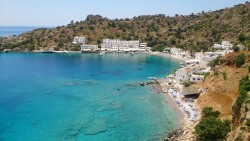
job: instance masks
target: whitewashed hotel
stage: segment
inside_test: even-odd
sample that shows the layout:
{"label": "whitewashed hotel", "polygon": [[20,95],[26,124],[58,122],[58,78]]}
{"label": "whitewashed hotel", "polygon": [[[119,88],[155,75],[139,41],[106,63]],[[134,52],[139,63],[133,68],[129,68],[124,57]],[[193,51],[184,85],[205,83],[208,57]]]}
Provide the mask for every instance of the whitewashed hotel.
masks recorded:
{"label": "whitewashed hotel", "polygon": [[222,43],[220,44],[214,44],[212,48],[222,50],[228,50],[232,49],[233,45],[228,41],[222,41]]}
{"label": "whitewashed hotel", "polygon": [[138,51],[139,49],[139,40],[130,41],[126,41],[117,39],[103,39],[103,44],[101,44],[101,50],[104,51],[123,51],[127,52],[132,51]]}
{"label": "whitewashed hotel", "polygon": [[86,42],[86,38],[84,37],[77,36],[75,37],[74,38],[74,39],[72,43],[75,44],[85,44]]}
{"label": "whitewashed hotel", "polygon": [[94,45],[84,44],[85,45],[81,45],[81,52],[94,52],[99,51],[98,45]]}

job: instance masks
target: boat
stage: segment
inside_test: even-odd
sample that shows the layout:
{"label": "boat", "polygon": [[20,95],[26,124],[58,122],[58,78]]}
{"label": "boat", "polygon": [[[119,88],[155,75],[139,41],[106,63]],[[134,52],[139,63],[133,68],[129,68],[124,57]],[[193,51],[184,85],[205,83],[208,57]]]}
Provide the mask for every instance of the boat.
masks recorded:
{"label": "boat", "polygon": [[158,78],[154,77],[148,77],[148,79],[156,80]]}

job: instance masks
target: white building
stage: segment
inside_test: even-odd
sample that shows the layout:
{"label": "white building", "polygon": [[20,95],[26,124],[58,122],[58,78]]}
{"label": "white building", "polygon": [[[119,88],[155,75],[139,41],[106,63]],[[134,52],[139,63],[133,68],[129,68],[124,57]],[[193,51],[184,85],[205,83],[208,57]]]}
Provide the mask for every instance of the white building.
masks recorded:
{"label": "white building", "polygon": [[99,50],[98,45],[94,45],[84,44],[85,45],[81,45],[81,52],[94,52]]}
{"label": "white building", "polygon": [[209,63],[215,59],[216,59],[216,58],[218,55],[209,54],[201,52],[197,52],[196,54],[195,52],[195,60],[197,60],[199,64],[199,65],[201,68],[205,68],[209,67]]}
{"label": "white building", "polygon": [[85,44],[86,42],[86,38],[84,37],[77,36],[75,37],[74,38],[74,39],[72,43],[75,44]]}
{"label": "white building", "polygon": [[222,41],[222,43],[221,43],[224,47],[226,49],[230,50],[234,47],[233,46],[229,41]]}
{"label": "white building", "polygon": [[195,82],[193,83],[205,81],[204,80],[205,77],[202,75],[198,75],[192,74],[190,78],[190,82]]}
{"label": "white building", "polygon": [[182,68],[176,71],[175,78],[177,82],[177,83],[181,84],[185,81],[189,80],[192,74],[192,70],[186,67],[184,68]]}
{"label": "white building", "polygon": [[139,49],[139,40],[129,41],[125,41],[117,39],[103,39],[103,44],[101,44],[101,50],[104,51],[138,51]]}
{"label": "white building", "polygon": [[243,45],[236,45],[238,46],[240,51],[244,50],[246,47]]}
{"label": "white building", "polygon": [[225,50],[231,50],[233,46],[229,41],[222,41],[222,43],[220,44],[214,44],[213,47],[214,49]]}
{"label": "white building", "polygon": [[177,48],[171,48],[170,50],[170,54],[178,58],[191,58],[190,53],[190,52],[182,50],[183,49]]}
{"label": "white building", "polygon": [[147,43],[140,43],[139,50],[140,51],[150,51],[151,48],[149,47],[147,47]]}
{"label": "white building", "polygon": [[147,47],[147,43],[140,43],[140,48],[146,48]]}

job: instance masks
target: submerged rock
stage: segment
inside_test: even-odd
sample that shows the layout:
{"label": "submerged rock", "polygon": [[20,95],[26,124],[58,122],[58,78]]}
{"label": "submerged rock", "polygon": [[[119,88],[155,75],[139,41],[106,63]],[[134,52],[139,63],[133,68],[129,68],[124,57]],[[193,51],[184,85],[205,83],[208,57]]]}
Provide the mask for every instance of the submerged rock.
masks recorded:
{"label": "submerged rock", "polygon": [[107,121],[105,119],[101,119],[101,118],[99,119],[95,119],[91,122],[89,124],[84,130],[83,133],[86,135],[95,135],[106,131],[107,129]]}

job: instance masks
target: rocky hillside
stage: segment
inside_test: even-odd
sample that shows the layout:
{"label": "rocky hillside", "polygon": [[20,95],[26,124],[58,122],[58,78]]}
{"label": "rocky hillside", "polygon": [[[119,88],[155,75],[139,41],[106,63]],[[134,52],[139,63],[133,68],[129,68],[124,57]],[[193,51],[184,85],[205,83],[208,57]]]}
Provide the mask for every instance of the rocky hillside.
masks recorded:
{"label": "rocky hillside", "polygon": [[79,48],[71,44],[74,36],[86,36],[89,44],[100,44],[104,38],[116,38],[126,40],[136,40],[138,39],[142,42],[147,42],[149,46],[156,50],[161,50],[167,46],[175,46],[181,48],[195,51],[204,50],[208,50],[212,44],[224,40],[228,40],[235,44],[240,43],[250,46],[250,3],[247,2],[244,4],[237,5],[233,7],[205,13],[202,10],[201,13],[188,15],[176,15],[173,17],[166,16],[162,14],[156,15],[148,15],[135,17],[131,19],[116,19],[112,20],[98,15],[89,15],[85,20],[76,22],[73,21],[66,26],[61,26],[51,29],[42,28],[34,30],[35,31],[25,33],[19,36],[10,38],[0,38],[1,49],[5,49],[8,48],[16,50],[29,51],[45,48],[49,48],[57,46],[56,49],[63,49],[76,50]]}
{"label": "rocky hillside", "polygon": [[[231,141],[234,140],[250,140],[250,103],[249,95],[250,85],[249,75],[250,73],[250,51],[245,51],[243,52],[237,52],[231,53],[219,59],[216,63],[210,76],[203,82],[198,84],[206,90],[198,99],[197,103],[200,109],[204,107],[209,106],[214,107],[212,108],[221,112],[220,118],[225,119],[229,119],[232,123],[232,130],[229,134],[227,140]],[[239,97],[242,95],[242,85],[241,87],[242,79],[248,76],[246,81],[248,81],[244,87],[249,90],[245,92],[247,96],[243,99]],[[244,62],[239,61],[238,59],[243,53],[245,57]],[[236,64],[240,62],[240,65]]]}
{"label": "rocky hillside", "polygon": [[[198,100],[198,104],[200,108],[201,109],[206,106],[211,106],[216,110],[220,111],[221,113],[221,117],[226,118],[232,119],[232,106],[239,94],[239,85],[240,81],[244,76],[249,75],[248,65],[249,67],[250,65],[250,52],[246,51],[242,52],[236,52],[229,54],[224,57],[220,58],[220,60],[216,66],[214,67],[212,72],[210,76],[206,78],[205,82],[200,83],[199,85],[205,89],[206,89],[206,92],[201,95]],[[239,67],[238,68],[235,64],[236,56],[237,56],[243,52],[246,56],[246,61],[243,66]]]}

